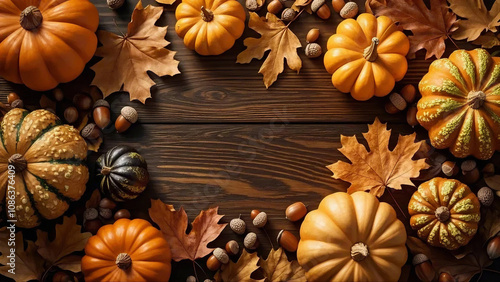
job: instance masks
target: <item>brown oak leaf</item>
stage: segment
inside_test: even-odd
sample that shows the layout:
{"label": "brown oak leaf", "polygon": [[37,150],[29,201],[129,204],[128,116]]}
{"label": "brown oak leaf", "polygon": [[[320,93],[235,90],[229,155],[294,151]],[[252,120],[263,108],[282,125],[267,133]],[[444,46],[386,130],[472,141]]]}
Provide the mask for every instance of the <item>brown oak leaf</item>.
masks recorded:
{"label": "brown oak leaf", "polygon": [[272,249],[271,250],[266,260],[259,260],[259,265],[262,269],[266,278],[265,282],[276,282],[287,281],[302,282],[306,282],[305,272],[300,266],[296,260],[290,262],[282,248],[276,250]]}
{"label": "brown oak leaf", "polygon": [[270,50],[269,54],[259,70],[259,73],[263,74],[264,83],[267,88],[273,84],[277,79],[279,74],[283,72],[284,68],[284,60],[286,59],[288,67],[293,70],[299,72],[302,66],[302,62],[297,53],[297,49],[302,47],[300,42],[296,35],[280,20],[273,14],[267,13],[266,17],[261,17],[252,11],[250,14],[249,27],[262,35],[260,38],[245,38],[244,45],[248,48],[237,55],[237,63],[244,64],[249,63],[254,59],[261,60],[266,52]]}
{"label": "brown oak leaf", "polygon": [[151,97],[150,88],[154,85],[154,81],[149,77],[147,72],[151,71],[160,76],[179,74],[178,66],[179,62],[173,58],[176,52],[163,48],[170,44],[165,38],[167,27],[154,26],[163,12],[163,7],[148,6],[144,9],[140,0],[133,12],[131,21],[128,26],[128,34],[120,36],[110,32],[102,30],[98,31],[98,39],[104,45],[97,49],[96,56],[104,58],[92,67],[96,74],[92,84],[98,86],[105,97],[117,91],[121,90],[129,92],[131,101],[136,99],[143,103]]}
{"label": "brown oak leaf", "polygon": [[229,264],[225,265],[215,274],[214,279],[218,282],[224,281],[225,282],[263,282],[265,279],[256,280],[251,278],[251,274],[256,271],[259,267],[258,263],[259,259],[256,252],[250,254],[245,250],[243,250],[241,255],[237,262],[230,261]]}
{"label": "brown oak leaf", "polygon": [[393,151],[389,151],[389,141],[391,134],[391,130],[386,130],[386,124],[383,124],[376,118],[373,124],[368,126],[368,133],[362,133],[368,144],[370,151],[367,151],[364,145],[358,143],[356,136],[349,137],[341,135],[341,141],[342,147],[338,150],[350,160],[351,164],[341,161],[339,161],[334,164],[327,166],[334,174],[333,178],[343,180],[352,184],[348,189],[347,193],[353,193],[357,191],[368,191],[372,194],[378,197],[382,196],[386,187],[401,190],[403,185],[415,186],[410,179],[418,177],[421,170],[429,167],[425,159],[411,160],[420,147],[423,141],[415,142],[415,133],[404,136],[399,136],[398,142]]}
{"label": "brown oak leaf", "polygon": [[43,258],[51,265],[56,265],[66,256],[74,252],[83,250],[89,238],[92,236],[90,232],[81,233],[81,226],[76,223],[76,216],[64,217],[62,224],[56,224],[55,229],[55,237],[53,241],[49,241],[48,233],[37,229],[37,239],[35,244],[38,248],[38,252],[42,258]]}
{"label": "brown oak leaf", "polygon": [[192,229],[189,234],[185,234],[188,224],[188,218],[186,213],[182,207],[177,211],[170,205],[165,204],[159,200],[151,200],[151,207],[148,212],[151,218],[159,227],[170,246],[173,260],[180,261],[184,259],[195,260],[204,257],[212,252],[214,248],[208,248],[207,244],[211,242],[217,238],[226,226],[228,224],[218,224],[219,220],[224,216],[218,214],[218,207],[212,208],[205,211],[201,211],[192,223]]}
{"label": "brown oak leaf", "polygon": [[434,56],[439,59],[443,54],[445,50],[445,41],[456,28],[454,25],[457,16],[449,11],[447,5],[446,0],[430,0],[430,11],[422,0],[368,0],[366,3],[367,10],[371,10],[374,15],[379,16],[383,15],[387,16],[400,25],[403,29],[412,31],[413,35],[409,36],[410,46],[408,57],[413,58],[418,50],[423,49],[427,50],[425,57],[426,59]]}
{"label": "brown oak leaf", "polygon": [[0,252],[0,264],[4,265],[0,267],[0,274],[18,281],[23,281],[36,280],[40,279],[45,270],[44,269],[44,261],[41,256],[37,253],[35,244],[31,241],[26,241],[27,245],[25,250],[25,245],[23,239],[23,234],[20,232],[16,233],[15,238],[15,246],[16,251],[15,266],[15,273],[8,272],[12,267],[6,264],[10,262],[10,258],[6,257],[10,254],[10,249],[14,247],[8,244],[10,236],[10,231],[5,227],[2,228],[0,228]]}
{"label": "brown oak leaf", "polygon": [[451,10],[457,15],[466,19],[461,19],[457,21],[457,25],[458,29],[453,33],[453,38],[460,40],[465,39],[468,41],[472,41],[477,39],[483,31],[497,32],[497,28],[500,24],[500,1],[495,1],[490,11],[488,11],[483,1],[479,0],[474,1],[470,0],[448,0]]}

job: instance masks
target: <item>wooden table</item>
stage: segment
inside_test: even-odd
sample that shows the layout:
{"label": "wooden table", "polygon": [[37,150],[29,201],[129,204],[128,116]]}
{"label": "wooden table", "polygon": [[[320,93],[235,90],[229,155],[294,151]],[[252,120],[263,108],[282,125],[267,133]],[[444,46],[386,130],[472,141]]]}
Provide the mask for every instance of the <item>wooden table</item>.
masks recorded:
{"label": "wooden table", "polygon": [[[329,193],[346,190],[346,183],[332,179],[332,174],[325,166],[344,158],[337,149],[341,147],[340,135],[360,135],[376,117],[389,124],[394,133],[410,134],[414,130],[407,125],[405,113],[390,115],[383,110],[385,99],[379,98],[360,103],[333,88],[330,75],[324,69],[322,59],[309,59],[299,50],[303,65],[299,75],[287,68],[270,88],[266,89],[258,71],[263,61],[255,61],[246,65],[236,64],[236,55],[244,49],[243,39],[249,36],[258,37],[257,33],[248,28],[232,49],[218,57],[203,57],[187,49],[175,32],[175,6],[165,6],[165,12],[157,25],[169,25],[166,40],[171,42],[169,49],[177,52],[175,58],[180,61],[180,75],[160,78],[150,73],[157,85],[152,88],[152,98],[145,105],[129,101],[128,93],[116,93],[109,97],[114,117],[118,115],[122,106],[131,105],[139,111],[139,123],[123,134],[111,133],[106,135],[100,153],[116,145],[126,144],[136,147],[148,162],[152,183],[138,199],[129,202],[124,206],[131,210],[133,217],[149,219],[150,199],[159,199],[176,207],[184,206],[191,221],[203,209],[219,205],[220,213],[226,215],[222,221],[227,222],[240,214],[250,226],[249,213],[253,208],[268,212],[269,222],[266,229],[276,247],[275,237],[281,229],[287,229],[298,235],[299,224],[294,224],[285,219],[284,212],[287,206],[296,201],[302,201],[311,209],[316,208],[320,200]],[[304,13],[291,27],[305,48],[305,35],[310,28],[319,28],[321,32],[319,43],[325,48],[328,37],[333,34],[341,18],[334,12],[329,20],[324,21],[315,16]],[[114,18],[120,31],[125,31],[135,4],[132,0],[116,12],[108,9],[104,0],[93,0],[100,12],[100,28],[118,33]],[[418,53],[417,59],[409,61],[408,73],[398,86],[408,83],[417,84],[432,61],[423,59],[423,53]],[[60,86],[67,94],[87,90],[94,74],[88,67],[76,81]],[[26,100],[37,100],[40,95],[20,86],[0,80],[0,93],[3,101],[9,92],[16,91]],[[184,281],[193,271],[191,261],[176,262],[171,281]],[[242,242],[242,238],[234,234],[228,227],[210,247],[223,246],[230,238]],[[257,232],[262,245],[258,252],[265,257],[270,249],[270,243],[262,231],[252,227],[247,229]],[[394,191],[395,196],[404,203],[415,189],[408,187],[403,191]],[[424,130],[417,128],[421,139],[427,138]],[[381,200],[394,203],[389,196],[384,195]],[[364,12],[364,1],[358,0],[360,10]],[[451,42],[445,56],[454,50]],[[89,159],[94,160],[99,154],[92,154]],[[207,278],[197,269],[201,279]],[[265,8],[259,13],[264,16]],[[94,182],[89,187],[96,187]],[[204,259],[199,263],[204,266]]]}

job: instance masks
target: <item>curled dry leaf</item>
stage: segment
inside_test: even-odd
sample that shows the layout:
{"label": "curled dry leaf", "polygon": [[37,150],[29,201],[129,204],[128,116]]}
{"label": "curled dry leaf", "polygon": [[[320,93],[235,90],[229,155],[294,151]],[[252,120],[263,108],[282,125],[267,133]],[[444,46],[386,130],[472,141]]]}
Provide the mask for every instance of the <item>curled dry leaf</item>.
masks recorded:
{"label": "curled dry leaf", "polygon": [[472,43],[476,45],[481,45],[482,48],[488,49],[500,45],[500,33],[496,34],[492,32],[488,32],[482,35],[481,35],[475,40]]}
{"label": "curled dry leaf", "polygon": [[430,0],[430,11],[422,0],[368,0],[365,4],[367,11],[372,11],[373,14],[377,16],[383,15],[387,16],[400,25],[403,29],[412,31],[413,35],[409,36],[410,46],[408,57],[413,58],[418,50],[423,49],[427,50],[425,57],[426,59],[434,56],[439,59],[443,54],[445,50],[445,41],[456,28],[454,24],[456,21],[456,15],[450,12],[447,6],[446,0]]}
{"label": "curled dry leaf", "polygon": [[261,60],[268,50],[270,51],[259,71],[263,76],[264,83],[267,89],[277,80],[278,76],[284,69],[284,62],[286,58],[288,68],[299,72],[302,66],[301,60],[297,53],[297,49],[302,47],[300,42],[296,35],[280,20],[273,14],[267,13],[266,18],[262,17],[252,11],[250,14],[249,27],[262,35],[260,38],[245,38],[244,45],[248,47],[237,56],[237,63],[244,64],[249,63],[254,59]]}
{"label": "curled dry leaf", "polygon": [[239,282],[243,281],[248,282],[253,282],[264,281],[264,279],[257,280],[251,278],[251,274],[259,268],[258,264],[259,258],[256,252],[250,254],[245,250],[243,250],[241,255],[237,262],[230,261],[229,264],[225,265],[215,274],[214,279],[218,282]]}
{"label": "curled dry leaf", "polygon": [[165,204],[159,200],[151,200],[151,207],[148,212],[151,218],[159,227],[170,246],[173,260],[178,261],[185,259],[194,260],[204,257],[212,252],[214,248],[208,248],[207,245],[218,237],[227,224],[218,224],[219,220],[224,216],[217,213],[219,207],[211,208],[205,211],[201,211],[192,223],[192,228],[189,234],[185,234],[188,224],[188,218],[186,213],[182,207],[177,211],[170,205]]}
{"label": "curled dry leaf", "polygon": [[156,0],[156,2],[162,4],[171,5],[175,3],[177,1],[175,0]]}
{"label": "curled dry leaf", "polygon": [[259,265],[262,269],[264,273],[265,278],[265,282],[274,282],[287,281],[302,282],[306,282],[305,271],[301,267],[296,260],[290,262],[282,248],[276,250],[272,249],[271,250],[266,260],[259,260]]}
{"label": "curled dry leaf", "polygon": [[338,150],[350,160],[350,164],[339,160],[337,163],[327,166],[334,174],[333,178],[352,183],[348,189],[347,193],[353,193],[357,191],[368,191],[372,194],[378,197],[382,196],[386,187],[401,190],[403,185],[415,186],[410,179],[418,177],[421,170],[429,167],[425,159],[411,160],[424,141],[415,142],[415,133],[404,136],[399,136],[398,142],[393,151],[389,150],[389,141],[391,134],[391,130],[386,130],[386,124],[382,124],[377,118],[373,124],[368,126],[368,132],[363,134],[371,151],[367,151],[365,147],[357,141],[356,136],[347,137],[342,135],[341,140],[342,147]]}
{"label": "curled dry leaf", "polygon": [[495,1],[490,11],[488,11],[483,1],[484,0],[478,0],[474,1],[470,0],[448,0],[451,10],[457,15],[465,19],[458,20],[457,25],[458,29],[453,34],[453,38],[460,40],[465,39],[468,41],[473,41],[477,39],[483,31],[497,32],[497,28],[500,24],[500,1]]}
{"label": "curled dry leaf", "polygon": [[148,6],[144,9],[140,0],[133,12],[131,21],[128,26],[127,34],[120,36],[110,32],[102,30],[98,31],[98,39],[104,45],[97,49],[96,56],[104,58],[92,67],[96,74],[92,84],[98,86],[105,97],[117,91],[121,90],[129,92],[131,101],[136,99],[143,103],[151,97],[150,89],[154,84],[147,72],[151,71],[160,76],[179,74],[178,66],[179,62],[174,59],[175,52],[163,48],[170,43],[164,39],[168,28],[154,25],[163,12],[163,7]]}

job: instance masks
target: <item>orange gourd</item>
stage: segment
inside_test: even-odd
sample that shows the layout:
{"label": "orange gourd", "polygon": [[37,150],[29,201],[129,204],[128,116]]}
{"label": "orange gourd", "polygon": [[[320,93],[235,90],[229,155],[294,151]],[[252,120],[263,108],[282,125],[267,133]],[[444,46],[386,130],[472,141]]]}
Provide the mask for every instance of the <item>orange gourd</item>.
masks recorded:
{"label": "orange gourd", "polygon": [[243,33],[245,25],[246,14],[241,4],[235,0],[183,0],[177,8],[175,13],[177,21],[175,27],[177,34],[184,39],[184,43],[189,49],[194,50],[199,54],[204,55],[218,55],[223,53],[231,48],[235,42]]}
{"label": "orange gourd", "polygon": [[454,250],[467,244],[475,235],[478,227],[478,223],[480,219],[480,204],[478,199],[468,186],[456,180],[437,177],[420,185],[417,191],[413,194],[408,206],[409,214],[411,215],[410,224],[413,229],[418,230],[418,236],[432,246],[441,247],[451,250]]}
{"label": "orange gourd", "polygon": [[298,262],[305,269],[307,280],[311,282],[344,281],[397,281],[401,272],[401,268],[407,260],[406,239],[406,233],[403,223],[397,219],[394,209],[388,203],[380,203],[376,197],[368,193],[362,192],[356,192],[351,195],[341,192],[337,192],[324,198],[319,205],[318,209],[310,212],[305,218],[300,229],[300,240],[297,253]]}
{"label": "orange gourd", "polygon": [[500,57],[491,57],[489,53],[482,49],[476,49],[471,51],[461,50],[454,51],[449,57],[433,61],[428,72],[419,83],[419,89],[422,95],[417,105],[417,121],[428,130],[431,143],[436,148],[440,149],[449,148],[453,155],[462,158],[471,155],[480,159],[490,159],[495,151],[500,149]]}
{"label": "orange gourd", "polygon": [[97,47],[97,38],[95,34],[99,23],[98,11],[93,4],[86,0],[0,0],[0,76],[14,83],[24,84],[33,90],[42,91],[54,88],[60,83],[72,81],[81,74],[86,64],[93,56]]}
{"label": "orange gourd", "polygon": [[120,219],[111,225],[106,225],[100,228],[95,236],[92,236],[88,241],[85,248],[86,255],[81,260],[82,271],[87,282],[98,281],[118,281],[123,282],[132,281],[136,282],[145,281],[168,281],[171,273],[171,254],[169,246],[167,242],[160,231],[152,226],[149,222],[142,219]]}
{"label": "orange gourd", "polygon": [[376,96],[381,97],[389,94],[394,87],[395,83],[403,78],[407,70],[407,61],[405,57],[409,50],[409,41],[405,34],[397,29],[392,20],[385,16],[376,17],[371,14],[365,13],[359,15],[357,19],[345,19],[338,25],[336,33],[329,38],[327,45],[328,50],[325,54],[324,59],[325,68],[332,76],[332,83],[338,90],[345,93],[350,92],[352,97],[357,100],[364,101]]}

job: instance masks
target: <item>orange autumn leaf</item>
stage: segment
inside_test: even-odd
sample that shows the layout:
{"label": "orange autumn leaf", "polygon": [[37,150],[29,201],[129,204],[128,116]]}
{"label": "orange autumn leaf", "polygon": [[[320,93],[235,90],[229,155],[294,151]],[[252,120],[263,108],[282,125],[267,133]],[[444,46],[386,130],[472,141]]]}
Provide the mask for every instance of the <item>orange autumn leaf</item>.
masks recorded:
{"label": "orange autumn leaf", "polygon": [[243,250],[241,255],[237,262],[230,261],[228,265],[223,265],[221,269],[216,273],[214,277],[215,281],[220,282],[239,282],[243,281],[248,282],[263,282],[265,279],[256,280],[251,278],[251,274],[256,271],[259,267],[258,263],[259,259],[256,252],[252,253],[249,253],[245,250]]}
{"label": "orange autumn leaf", "polygon": [[368,191],[372,194],[378,197],[382,196],[386,187],[401,190],[403,185],[415,186],[410,179],[418,177],[421,170],[429,167],[425,159],[411,160],[424,141],[415,142],[415,133],[404,136],[399,136],[398,142],[393,151],[389,150],[389,141],[391,134],[391,130],[386,130],[386,125],[376,119],[372,125],[368,125],[368,133],[362,133],[368,144],[370,151],[367,151],[364,145],[358,143],[356,136],[347,137],[342,135],[341,140],[342,147],[338,150],[351,161],[350,163],[339,161],[334,164],[327,166],[333,173],[333,178],[352,183],[347,192],[351,194],[357,191]]}
{"label": "orange autumn leaf", "polygon": [[91,84],[97,86],[103,93],[104,97],[121,90],[129,92],[131,101],[138,100],[143,103],[151,97],[150,88],[156,83],[148,76],[148,71],[153,71],[157,76],[174,75],[179,74],[178,66],[179,62],[173,58],[176,52],[163,48],[171,43],[164,39],[168,28],[154,25],[163,13],[163,8],[149,5],[144,9],[140,0],[133,12],[131,21],[128,25],[127,35],[119,35],[103,30],[98,31],[98,39],[104,45],[97,49],[96,56],[104,58],[92,67],[96,75]]}
{"label": "orange autumn leaf", "polygon": [[201,211],[192,223],[192,228],[189,234],[185,234],[188,224],[188,218],[186,213],[182,207],[177,211],[170,205],[165,204],[159,200],[151,200],[151,207],[148,212],[151,218],[159,227],[170,246],[173,261],[180,261],[185,259],[194,260],[204,257],[212,252],[214,248],[208,248],[207,245],[218,237],[227,224],[218,224],[219,220],[224,216],[218,214],[218,207],[212,208],[205,211]]}

